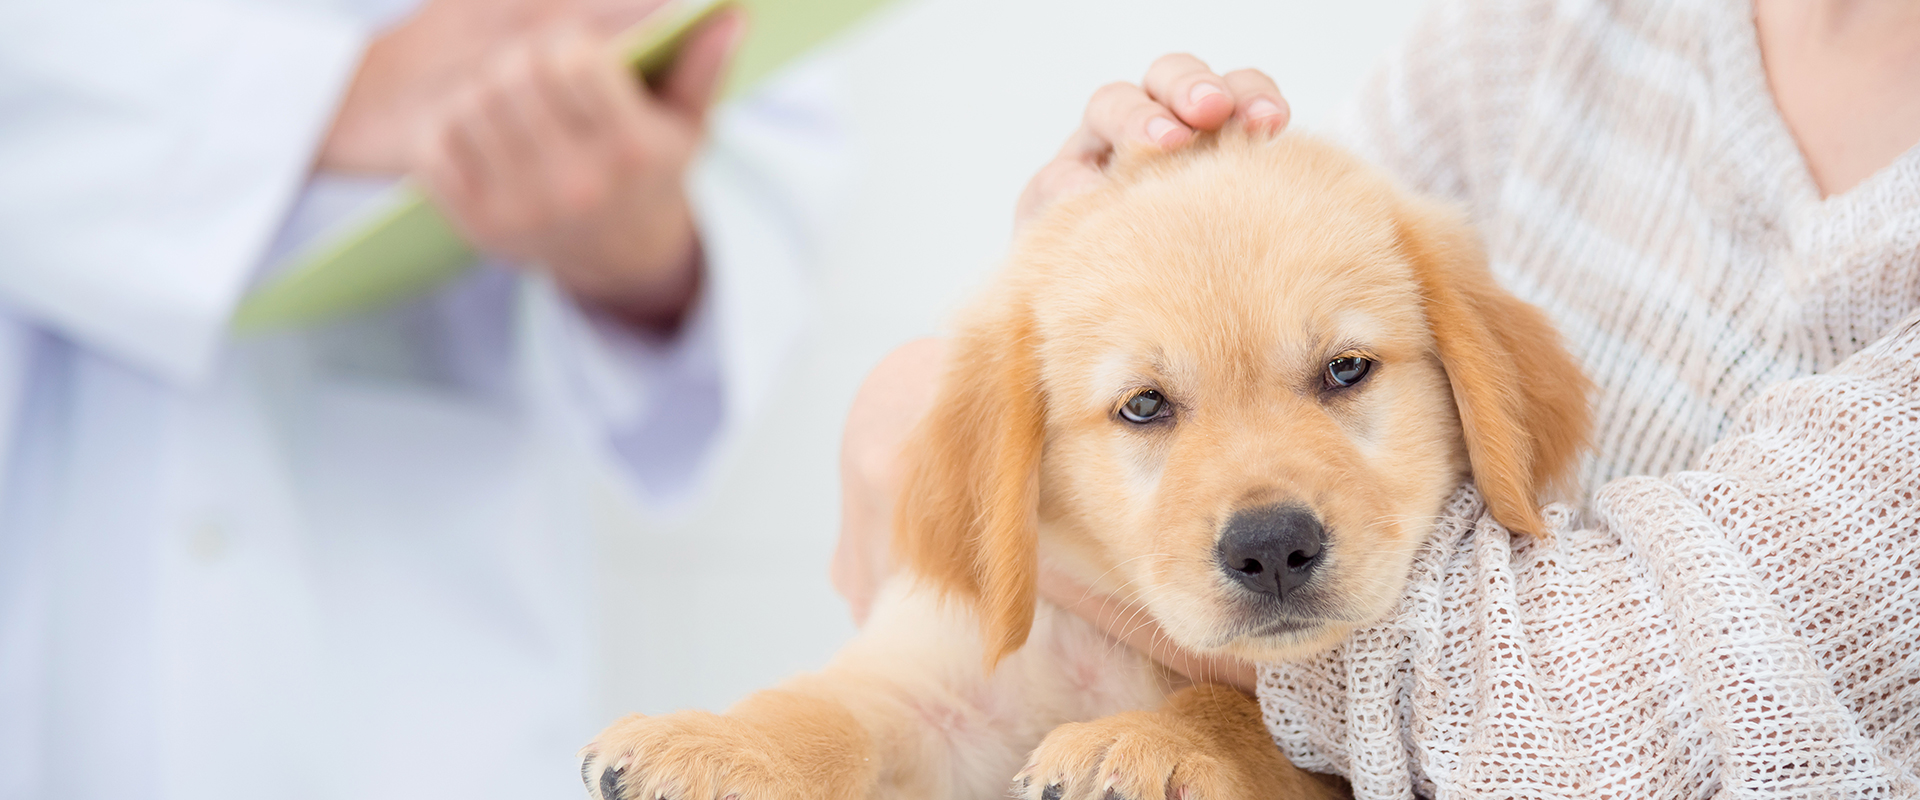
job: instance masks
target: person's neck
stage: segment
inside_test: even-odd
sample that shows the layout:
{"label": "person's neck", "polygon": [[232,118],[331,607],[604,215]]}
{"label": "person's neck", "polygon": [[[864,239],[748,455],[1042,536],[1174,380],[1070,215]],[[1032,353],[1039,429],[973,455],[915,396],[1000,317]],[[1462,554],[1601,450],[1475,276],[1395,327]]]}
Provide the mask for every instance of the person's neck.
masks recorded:
{"label": "person's neck", "polygon": [[1909,0],[1753,0],[1754,16],[1768,81],[1781,114],[1797,142],[1813,179],[1824,197],[1846,192],[1920,142],[1920,4]]}

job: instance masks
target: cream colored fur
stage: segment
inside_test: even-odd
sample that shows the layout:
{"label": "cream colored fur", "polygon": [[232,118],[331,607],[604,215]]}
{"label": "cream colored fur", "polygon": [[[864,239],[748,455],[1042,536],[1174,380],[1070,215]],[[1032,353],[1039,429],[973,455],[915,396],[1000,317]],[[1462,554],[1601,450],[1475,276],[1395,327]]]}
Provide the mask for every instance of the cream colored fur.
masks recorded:
{"label": "cream colored fur", "polygon": [[[1471,232],[1455,211],[1412,197],[1338,149],[1302,136],[1261,139],[1233,132],[1177,155],[1133,154],[1114,166],[1112,185],[1054,208],[1020,239],[1006,271],[963,320],[939,397],[909,448],[895,547],[902,564],[860,635],[826,669],[750,699],[723,716],[694,712],[617,722],[586,749],[588,787],[599,798],[990,798],[1012,791],[1020,798],[1218,798],[1337,795],[1341,787],[1291,768],[1267,739],[1250,698],[1216,687],[1191,687],[1082,621],[1036,599],[1039,555],[1099,590],[1143,604],[1179,646],[1262,661],[1321,650],[1386,612],[1399,596],[1411,558],[1448,495],[1470,472],[1498,518],[1516,530],[1538,530],[1536,495],[1567,469],[1586,432],[1585,381],[1542,316],[1493,285]],[[1325,554],[1292,605],[1275,606],[1234,583],[1215,550],[1226,520],[1240,510],[1278,504],[1309,510],[1326,528]],[[1119,409],[1146,390],[1162,393],[1173,410],[1163,423],[1128,423]],[[1333,360],[1367,358],[1373,369],[1351,387],[1328,382]]]}

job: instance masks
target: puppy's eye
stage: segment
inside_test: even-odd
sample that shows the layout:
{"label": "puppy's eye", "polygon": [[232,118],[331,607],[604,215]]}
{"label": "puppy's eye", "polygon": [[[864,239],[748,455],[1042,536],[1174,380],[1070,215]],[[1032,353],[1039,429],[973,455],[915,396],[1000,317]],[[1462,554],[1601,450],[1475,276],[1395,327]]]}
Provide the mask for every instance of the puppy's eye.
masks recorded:
{"label": "puppy's eye", "polygon": [[1359,356],[1343,356],[1328,362],[1326,370],[1326,379],[1330,388],[1341,388],[1353,386],[1365,378],[1369,373],[1374,363],[1371,359]]}
{"label": "puppy's eye", "polygon": [[1126,402],[1120,410],[1121,416],[1129,422],[1136,424],[1146,424],[1163,416],[1171,409],[1162,394],[1154,390],[1147,390],[1135,395]]}

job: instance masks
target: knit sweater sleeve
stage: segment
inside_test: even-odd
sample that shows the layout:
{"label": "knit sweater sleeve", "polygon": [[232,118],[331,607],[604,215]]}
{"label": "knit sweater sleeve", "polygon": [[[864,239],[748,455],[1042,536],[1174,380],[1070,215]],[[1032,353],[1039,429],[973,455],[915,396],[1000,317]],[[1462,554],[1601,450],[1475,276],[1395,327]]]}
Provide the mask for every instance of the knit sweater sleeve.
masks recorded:
{"label": "knit sweater sleeve", "polygon": [[1281,748],[1302,767],[1346,775],[1358,797],[1672,797],[1719,793],[1733,797],[1920,797],[1920,665],[1910,646],[1920,635],[1920,571],[1911,567],[1920,532],[1920,315],[1832,370],[1774,385],[1745,408],[1733,433],[1706,452],[1697,470],[1614,481],[1595,499],[1595,527],[1577,531],[1566,508],[1551,509],[1546,539],[1513,538],[1485,515],[1470,487],[1457,496],[1413,569],[1402,604],[1392,617],[1320,658],[1264,668],[1259,692],[1269,726]]}
{"label": "knit sweater sleeve", "polygon": [[1493,208],[1494,196],[1507,170],[1526,100],[1554,26],[1549,3],[1542,0],[1443,0],[1432,5],[1404,43],[1381,64],[1342,114],[1336,135],[1360,155],[1381,166],[1415,190],[1467,204],[1476,219],[1484,219]]}

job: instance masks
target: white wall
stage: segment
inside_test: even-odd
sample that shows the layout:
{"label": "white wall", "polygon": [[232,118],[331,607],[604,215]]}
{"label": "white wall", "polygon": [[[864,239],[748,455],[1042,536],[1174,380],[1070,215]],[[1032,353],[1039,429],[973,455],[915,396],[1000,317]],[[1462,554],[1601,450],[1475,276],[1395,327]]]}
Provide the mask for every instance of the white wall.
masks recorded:
{"label": "white wall", "polygon": [[1084,101],[1101,83],[1137,79],[1157,54],[1187,50],[1221,70],[1251,65],[1273,74],[1292,104],[1296,126],[1325,128],[1371,67],[1410,27],[1421,1],[1254,0],[898,0],[824,56],[840,66],[858,161],[853,194],[824,262],[817,323],[791,365],[786,386],[721,470],[715,491],[682,519],[653,522],[610,498],[600,546],[605,639],[604,716],[702,706],[716,710],[789,674],[821,665],[854,630],[825,574],[838,522],[837,444],[841,424],[859,381],[880,356],[906,339],[933,334],[994,266],[1006,245],[1014,197],[1075,126]]}

